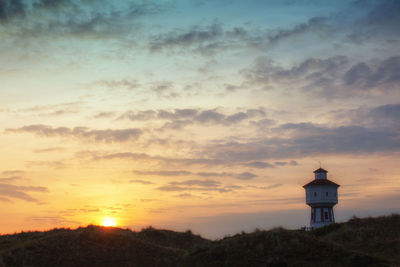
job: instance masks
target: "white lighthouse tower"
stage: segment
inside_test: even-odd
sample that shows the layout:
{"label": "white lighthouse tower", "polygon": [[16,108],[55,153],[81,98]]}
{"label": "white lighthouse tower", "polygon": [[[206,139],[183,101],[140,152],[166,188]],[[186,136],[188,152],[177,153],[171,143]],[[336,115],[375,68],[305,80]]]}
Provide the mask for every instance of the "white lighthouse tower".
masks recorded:
{"label": "white lighthouse tower", "polygon": [[306,192],[306,204],[310,206],[311,210],[310,227],[313,228],[317,228],[325,226],[334,223],[335,219],[333,210],[333,206],[338,203],[338,195],[337,190],[339,185],[327,179],[327,171],[321,168],[314,171],[315,179],[303,186]]}

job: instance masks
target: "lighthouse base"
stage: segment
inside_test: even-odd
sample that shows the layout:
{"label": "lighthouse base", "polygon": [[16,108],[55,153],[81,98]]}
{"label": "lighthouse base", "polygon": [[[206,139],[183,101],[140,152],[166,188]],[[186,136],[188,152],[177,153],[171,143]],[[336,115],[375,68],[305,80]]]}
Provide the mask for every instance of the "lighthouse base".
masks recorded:
{"label": "lighthouse base", "polygon": [[311,214],[310,227],[313,228],[318,228],[329,225],[335,223],[333,208],[332,206],[315,206],[311,207]]}

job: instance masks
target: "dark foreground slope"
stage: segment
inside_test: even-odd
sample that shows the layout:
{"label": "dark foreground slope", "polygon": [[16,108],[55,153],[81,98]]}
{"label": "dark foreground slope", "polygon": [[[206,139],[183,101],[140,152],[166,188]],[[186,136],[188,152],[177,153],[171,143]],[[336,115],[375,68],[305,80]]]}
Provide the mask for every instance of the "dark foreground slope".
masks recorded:
{"label": "dark foreground slope", "polygon": [[194,235],[190,231],[182,233],[148,228],[138,232],[116,228],[107,228],[96,226],[90,226],[74,230],[66,229],[56,229],[46,232],[32,232],[0,236],[0,266],[192,266],[352,266],[400,266],[400,215],[393,215],[388,217],[353,219],[346,223],[337,224],[310,232],[292,231],[279,228],[268,231],[257,231],[246,234],[240,234],[215,241],[210,241]]}
{"label": "dark foreground slope", "polygon": [[311,234],[327,241],[333,242],[342,246],[348,250],[356,251],[360,251],[364,253],[385,259],[390,259],[395,262],[400,266],[400,215],[393,215],[391,216],[372,218],[354,218],[345,223],[335,224],[312,231]]}
{"label": "dark foreground slope", "polygon": [[349,250],[339,245],[302,233],[290,231],[282,229],[275,229],[267,232],[262,231],[230,237],[215,243],[206,249],[197,251],[189,255],[185,260],[184,266],[257,266],[363,266],[383,266],[388,265],[388,261],[361,253]]}
{"label": "dark foreground slope", "polygon": [[191,249],[195,246],[210,242],[200,237],[193,235],[189,232],[183,233],[177,233],[172,231],[160,230],[149,228],[143,230],[139,233],[121,229],[96,226],[89,226],[75,230],[65,229],[56,229],[46,232],[31,232],[4,236],[0,236],[0,266],[175,266],[176,260],[183,256],[186,251]]}

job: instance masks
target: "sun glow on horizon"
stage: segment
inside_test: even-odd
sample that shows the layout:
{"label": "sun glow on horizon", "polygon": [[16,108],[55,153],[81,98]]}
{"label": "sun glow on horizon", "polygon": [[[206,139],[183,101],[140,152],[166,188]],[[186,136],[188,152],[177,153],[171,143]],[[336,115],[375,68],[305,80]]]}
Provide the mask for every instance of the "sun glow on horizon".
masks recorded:
{"label": "sun glow on horizon", "polygon": [[101,225],[107,227],[115,227],[117,224],[117,222],[115,218],[109,217],[104,217],[101,222]]}

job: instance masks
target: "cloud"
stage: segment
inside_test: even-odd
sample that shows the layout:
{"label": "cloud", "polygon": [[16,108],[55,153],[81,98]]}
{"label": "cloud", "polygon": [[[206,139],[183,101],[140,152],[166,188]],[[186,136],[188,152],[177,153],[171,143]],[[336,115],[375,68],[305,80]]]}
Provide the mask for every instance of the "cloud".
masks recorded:
{"label": "cloud", "polygon": [[335,121],[343,125],[353,125],[362,126],[368,128],[375,128],[388,129],[395,130],[400,128],[400,124],[398,118],[400,115],[400,104],[388,104],[375,107],[363,107],[355,109],[347,110],[335,110],[331,111],[329,115],[333,121]]}
{"label": "cloud", "polygon": [[248,180],[253,179],[257,177],[258,176],[254,174],[249,172],[243,172],[245,173],[238,174],[236,177],[241,180]]}
{"label": "cloud", "polygon": [[145,185],[149,185],[154,184],[153,182],[137,179],[135,179],[133,180],[128,181],[131,183],[137,183]]}
{"label": "cloud", "polygon": [[146,110],[134,112],[135,111],[128,111],[123,114],[118,118],[121,119],[127,119],[131,121],[145,121],[158,119],[159,120],[168,120],[175,121],[173,120],[191,119],[195,117],[199,111],[196,109],[177,109],[173,110]]}
{"label": "cloud", "polygon": [[213,110],[205,110],[207,111],[202,111],[199,115],[194,118],[196,122],[197,121],[203,123],[208,123],[212,122],[213,123],[217,123],[225,119],[225,116],[220,113]]}
{"label": "cloud", "polygon": [[275,32],[268,35],[268,40],[270,45],[274,45],[284,40],[286,40],[294,36],[295,36],[311,32],[325,33],[326,32],[330,29],[330,27],[328,23],[327,18],[319,17],[314,17],[310,19],[309,18],[308,22],[299,24],[294,26],[292,29],[279,29],[275,31]]}
{"label": "cloud", "polygon": [[65,102],[67,103],[63,103],[51,105],[37,105],[32,107],[21,109],[16,110],[16,112],[31,113],[36,114],[39,116],[61,116],[67,114],[74,114],[79,113],[82,109],[83,111],[83,106],[84,102]]}
{"label": "cloud", "polygon": [[156,199],[138,199],[142,202],[152,202],[158,200]]}
{"label": "cloud", "polygon": [[[136,174],[141,175],[160,176],[164,176],[168,177],[171,176],[175,177],[188,176],[211,177],[230,177],[242,180],[249,180],[258,177],[258,176],[254,174],[249,172],[245,172],[237,174],[229,172],[193,172],[181,170],[175,170],[173,171],[132,171]],[[180,185],[182,184],[172,183],[175,185]],[[190,180],[193,181],[199,181],[197,180]]]}
{"label": "cloud", "polygon": [[179,119],[189,119],[195,117],[199,112],[200,111],[196,109],[192,109],[186,108],[188,109],[175,109],[174,111],[160,110],[159,110],[157,114],[157,118],[162,119],[174,120]]}
{"label": "cloud", "polygon": [[386,59],[381,62],[376,66],[374,68],[369,66],[364,62],[356,64],[347,71],[344,75],[343,79],[345,84],[350,86],[355,85],[363,89],[367,89],[379,87],[383,87],[384,89],[391,85],[399,89],[400,75],[400,56],[394,56]]}
{"label": "cloud", "polygon": [[366,17],[366,24],[371,25],[376,25],[380,27],[385,29],[389,28],[399,33],[399,29],[395,26],[400,23],[400,16],[398,11],[400,10],[400,2],[393,0],[386,1],[377,1],[377,5],[370,11]]}
{"label": "cloud", "polygon": [[[150,37],[149,45],[150,51],[154,52],[166,50],[174,52],[185,53],[199,53],[203,55],[211,55],[244,48],[258,49],[262,51],[273,48],[280,44],[291,41],[296,38],[306,41],[312,40],[314,36],[322,40],[338,38],[345,36],[347,41],[375,38],[382,36],[394,38],[400,32],[397,26],[400,22],[399,15],[399,4],[395,1],[375,1],[373,5],[370,0],[370,3],[344,5],[330,6],[334,12],[328,15],[321,14],[310,18],[303,22],[298,23],[291,27],[283,27],[271,28],[261,27],[256,29],[246,24],[242,26],[234,26],[229,29],[218,22],[210,25],[197,25],[184,29],[180,28],[169,32],[157,34]],[[235,86],[231,85],[227,88],[235,90]],[[230,6],[235,6],[235,4],[230,3]]]}
{"label": "cloud", "polygon": [[358,45],[363,44],[368,41],[375,40],[383,41],[398,39],[400,31],[398,26],[400,22],[400,17],[399,13],[400,9],[400,5],[398,1],[392,0],[386,1],[356,1],[353,3],[356,10],[365,10],[362,16],[357,18],[353,22],[352,26],[348,28],[349,32],[347,36],[348,40],[357,44]]}
{"label": "cloud", "polygon": [[324,34],[329,37],[327,33],[333,31],[333,27],[331,22],[328,18],[320,17],[313,17],[306,22],[295,25],[293,28],[285,29],[280,28],[276,29],[250,28],[249,25],[237,26],[229,28],[224,28],[222,24],[216,23],[209,25],[195,25],[189,28],[183,29],[178,29],[165,33],[161,33],[150,37],[149,48],[151,52],[159,52],[165,50],[174,52],[187,53],[187,52],[198,53],[207,56],[243,48],[248,48],[264,50],[273,46],[292,37],[309,33],[314,33],[319,35]]}
{"label": "cloud", "polygon": [[294,89],[311,94],[328,98],[338,98],[371,95],[377,92],[394,92],[399,89],[400,73],[399,69],[400,65],[400,56],[393,56],[377,62],[352,62],[348,57],[336,55],[325,59],[310,58],[298,64],[288,68],[281,67],[267,58],[261,57],[255,60],[254,64],[249,68],[244,69],[240,72],[245,79],[244,87],[256,86],[261,89],[266,90],[271,90],[275,88],[288,89],[292,90]]}
{"label": "cloud", "polygon": [[188,126],[193,125],[193,121],[189,120],[174,120],[164,123],[160,130],[181,130]]}
{"label": "cloud", "polygon": [[335,154],[359,154],[395,151],[400,151],[400,140],[398,130],[393,130],[389,131],[385,129],[375,128],[367,128],[359,126],[352,126],[330,127],[312,124],[313,123],[299,123],[295,124],[285,124],[281,125],[275,129],[276,133],[287,138],[279,137],[264,138],[256,141],[242,142],[231,142],[224,144],[219,144],[209,147],[208,153],[210,158],[217,158],[223,161],[227,161],[239,163],[245,161],[256,161],[268,159],[275,159],[293,157],[301,157],[324,154],[324,155]]}
{"label": "cloud", "polygon": [[128,111],[121,115],[118,119],[127,119],[131,121],[146,121],[151,120],[156,118],[156,116],[157,112],[153,110],[148,110],[144,111],[135,112],[131,111]]}
{"label": "cloud", "polygon": [[87,209],[89,208],[85,208],[83,209],[79,209],[80,212],[84,213],[88,213],[95,212],[93,213],[100,212],[100,209],[99,208],[95,208]]}
{"label": "cloud", "polygon": [[39,136],[44,137],[66,137],[97,142],[113,143],[116,142],[125,142],[129,141],[136,140],[142,135],[143,131],[135,128],[121,129],[92,130],[88,128],[84,127],[77,127],[73,128],[63,127],[54,128],[50,126],[44,125],[29,125],[18,128],[10,129],[5,130],[6,133],[33,133]]}
{"label": "cloud", "polygon": [[111,118],[117,115],[116,114],[115,112],[98,112],[100,113],[96,113],[93,117],[93,118],[98,119],[107,118]]}
{"label": "cloud", "polygon": [[16,181],[22,179],[22,177],[18,176],[12,176],[10,177],[4,178],[0,178],[0,182],[11,182]]}
{"label": "cloud", "polygon": [[5,170],[7,171],[2,171],[1,174],[4,175],[22,175],[26,172],[22,170]]}
{"label": "cloud", "polygon": [[366,63],[362,62],[357,64],[353,66],[345,73],[343,78],[344,82],[348,85],[355,85],[361,81],[366,81],[372,73],[372,71],[368,65]]}
{"label": "cloud", "polygon": [[174,196],[176,197],[181,198],[192,198],[196,197],[196,196],[190,193],[184,193],[180,194]]}
{"label": "cloud", "polygon": [[283,184],[277,183],[278,184],[274,184],[267,186],[255,186],[249,185],[248,187],[257,189],[268,190],[276,188],[283,186]]}
{"label": "cloud", "polygon": [[132,171],[136,174],[141,175],[147,175],[164,176],[185,176],[190,175],[193,173],[186,171]]}
{"label": "cloud", "polygon": [[215,180],[210,180],[206,179],[208,180],[188,180],[181,182],[172,182],[169,184],[174,185],[182,185],[193,186],[210,187],[216,187],[220,186],[221,183]]}
{"label": "cloud", "polygon": [[121,80],[99,80],[94,82],[89,85],[89,87],[96,86],[106,87],[112,91],[113,90],[121,89],[128,90],[132,90],[137,89],[141,87],[141,85],[138,80],[127,79],[123,79]]}
{"label": "cloud", "polygon": [[291,82],[303,79],[316,79],[316,77],[324,74],[325,73],[330,76],[334,76],[337,72],[342,70],[348,64],[349,60],[346,56],[336,56],[325,59],[310,58],[290,68],[282,68],[269,59],[264,57],[258,57],[250,68],[241,70],[241,74],[247,79],[247,83],[258,85],[258,84],[263,85],[274,82]]}
{"label": "cloud", "polygon": [[19,170],[7,170],[0,173],[5,176],[0,178],[0,183],[5,184],[11,183],[24,179],[23,176],[25,173],[25,171]]}
{"label": "cloud", "polygon": [[27,167],[36,166],[44,166],[56,169],[63,169],[67,167],[67,163],[66,165],[65,162],[60,160],[61,161],[27,161],[26,163]]}
{"label": "cloud", "polygon": [[400,104],[387,104],[389,105],[384,105],[371,109],[368,115],[365,119],[371,119],[372,117],[373,123],[376,127],[395,128],[400,129]]}
{"label": "cloud", "polygon": [[190,125],[221,125],[228,126],[238,124],[249,120],[253,118],[262,118],[266,116],[265,112],[262,108],[254,109],[249,109],[229,114],[226,114],[216,109],[205,109],[207,110],[185,108],[187,109],[161,110],[146,110],[134,112],[135,111],[128,111],[122,114],[118,119],[126,119],[132,121],[166,121],[160,129],[164,130],[169,129],[178,130]]}
{"label": "cloud", "polygon": [[177,93],[173,91],[174,85],[174,83],[170,81],[164,81],[160,82],[157,82],[151,85],[150,89],[159,97],[162,98],[174,98],[179,96],[178,93]]}
{"label": "cloud", "polygon": [[102,160],[124,159],[128,160],[143,161],[152,161],[162,163],[171,166],[180,165],[178,166],[187,165],[199,165],[214,166],[223,164],[223,161],[218,159],[198,158],[184,158],[166,157],[155,155],[151,155],[144,153],[121,152],[119,153],[109,153],[87,152],[82,153],[78,153],[77,157],[78,156],[83,157],[88,157],[95,161]]}
{"label": "cloud", "polygon": [[223,173],[215,172],[199,172],[195,174],[202,177],[221,177],[230,176],[234,176],[234,174],[233,173],[221,172]]}
{"label": "cloud", "polygon": [[45,153],[58,152],[62,152],[66,150],[65,148],[61,147],[48,147],[50,148],[38,149],[34,150],[35,153]]}
{"label": "cloud", "polygon": [[273,168],[275,167],[271,164],[266,162],[256,161],[253,161],[249,162],[243,164],[246,166],[260,169],[269,168]]}
{"label": "cloud", "polygon": [[[130,152],[105,152],[93,153],[86,155],[95,160],[122,159],[158,163],[166,169],[148,171],[142,170],[135,173],[141,175],[178,176],[223,177],[230,177],[238,179],[245,178],[236,173],[222,172],[213,172],[212,168],[218,166],[244,166],[257,169],[271,168],[279,166],[295,166],[299,163],[292,158],[300,158],[317,155],[349,155],[371,153],[383,153],[400,151],[400,144],[398,119],[400,110],[399,103],[368,108],[363,107],[358,110],[343,110],[336,112],[331,120],[333,123],[319,124],[307,122],[273,124],[268,129],[268,133],[254,137],[235,139],[230,138],[214,140],[197,145],[190,157],[180,157]],[[155,113],[151,116],[161,117],[166,120],[192,116],[191,121],[204,112],[200,111],[188,110],[184,112],[174,111]],[[222,118],[212,112],[206,114],[201,120],[215,123]],[[207,171],[194,171],[181,170],[182,166],[195,166],[208,167]],[[230,116],[214,110],[225,117]],[[250,111],[245,112],[250,116]],[[342,120],[336,118],[341,116]]]}
{"label": "cloud", "polygon": [[[155,95],[160,98],[175,98],[180,96],[179,91],[175,89],[174,82],[166,80],[156,81],[141,84],[138,80],[132,79],[122,79],[118,80],[99,80],[89,83],[87,87],[92,88],[98,89],[99,87],[111,92],[118,91],[123,91],[124,95],[128,95],[127,92],[132,93],[132,91],[142,94],[148,94]],[[127,48],[124,45],[122,49]]]}
{"label": "cloud", "polygon": [[292,160],[288,162],[284,161],[280,161],[274,162],[275,165],[282,166],[290,165],[291,166],[297,166],[298,164],[296,161]]}
{"label": "cloud", "polygon": [[190,30],[184,31],[176,31],[164,34],[157,35],[152,37],[150,43],[150,49],[152,52],[159,51],[165,48],[172,48],[176,47],[180,48],[189,46],[194,45],[198,46],[205,43],[212,46],[216,44],[212,42],[223,35],[223,31],[221,26],[217,24],[214,24],[206,27],[194,26]]}
{"label": "cloud", "polygon": [[20,0],[3,0],[1,1],[0,2],[0,20],[1,22],[5,22],[14,17],[23,17],[25,14],[25,10],[23,2]]}
{"label": "cloud", "polygon": [[266,187],[268,188],[266,189],[271,189],[280,187],[283,185],[281,184],[274,184]]}
{"label": "cloud", "polygon": [[230,115],[226,115],[222,113],[215,110],[202,110],[204,111],[200,111],[190,118],[186,117],[187,121],[188,121],[192,124],[196,123],[209,125],[212,124],[219,125],[217,124],[224,125],[229,125],[233,124],[238,123],[243,120],[248,118],[248,117],[245,113],[241,112]]}
{"label": "cloud", "polygon": [[335,39],[344,37],[343,42],[349,41],[358,45],[362,45],[367,41],[376,41],[380,42],[385,41],[398,40],[400,17],[399,13],[400,7],[398,1],[392,0],[386,1],[355,1],[326,16],[316,16],[303,23],[299,23],[290,28],[278,28],[267,31],[266,38],[256,38],[256,34],[246,35],[248,42],[253,44],[253,46],[265,48],[270,48],[278,44],[291,41],[294,38],[301,38],[301,40],[310,40],[310,33],[321,39],[335,38]]}
{"label": "cloud", "polygon": [[241,121],[249,118],[247,114],[243,112],[238,112],[238,113],[231,115],[227,117],[226,116],[226,121],[230,124],[232,124],[237,123]]}
{"label": "cloud", "polygon": [[45,225],[49,227],[51,227],[63,225],[68,226],[75,225],[79,225],[79,222],[67,219],[61,216],[31,216],[33,217],[28,217],[27,220],[28,221],[32,224],[36,224],[43,227]]}
{"label": "cloud", "polygon": [[169,192],[190,191],[216,191],[221,193],[230,192],[231,192],[236,189],[240,189],[241,187],[237,186],[239,187],[229,185],[227,186],[223,186],[219,181],[206,179],[208,180],[200,180],[192,179],[194,180],[179,181],[181,182],[175,181],[171,182],[166,185],[159,187],[155,188],[158,189],[156,190]]}
{"label": "cloud", "polygon": [[270,40],[266,37],[268,31],[264,29],[253,29],[249,27],[249,25],[226,27],[219,23],[215,23],[208,25],[195,25],[184,29],[180,28],[165,33],[161,33],[151,36],[148,44],[150,52],[160,52],[164,51],[180,53],[194,53],[206,56],[212,56],[218,53],[221,54],[227,51],[233,51],[247,48],[264,50],[266,46],[270,44]]}
{"label": "cloud", "polygon": [[12,201],[7,198],[0,197],[0,202],[10,202]]}
{"label": "cloud", "polygon": [[34,202],[39,203],[39,201],[28,194],[27,192],[48,192],[48,190],[46,187],[34,186],[19,186],[2,183],[0,183],[0,197],[4,199],[8,199],[10,198],[23,200],[29,202]]}
{"label": "cloud", "polygon": [[156,14],[163,12],[169,8],[169,3],[161,3],[153,1],[137,1],[111,2],[103,0],[95,1],[44,0],[36,1],[32,4],[25,1],[15,0],[2,0],[0,3],[0,20],[4,23],[13,23],[19,25],[19,31],[12,31],[13,35],[21,37],[47,35],[68,35],[88,38],[93,37],[99,38],[120,37],[122,33],[126,35],[129,33],[139,29],[139,25],[138,21],[141,17]]}
{"label": "cloud", "polygon": [[84,151],[86,152],[77,153],[78,158],[79,157],[90,157],[93,161],[102,160],[122,159],[137,160],[148,160],[163,161],[167,161],[168,159],[164,157],[158,156],[152,156],[148,154],[144,153],[121,152],[115,153],[99,153],[95,151]]}

